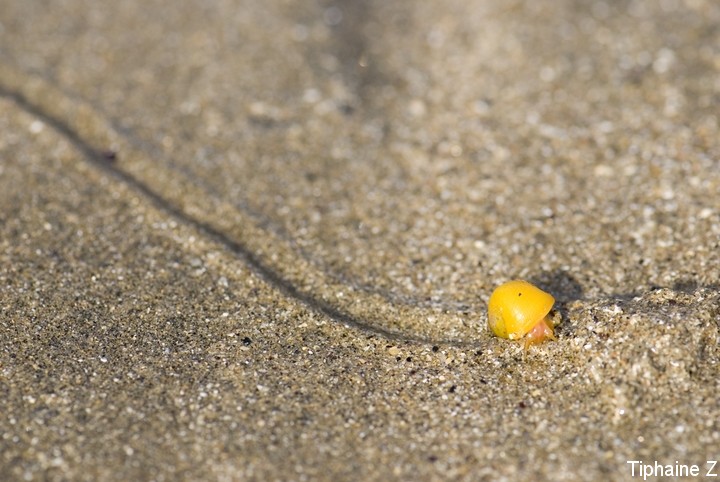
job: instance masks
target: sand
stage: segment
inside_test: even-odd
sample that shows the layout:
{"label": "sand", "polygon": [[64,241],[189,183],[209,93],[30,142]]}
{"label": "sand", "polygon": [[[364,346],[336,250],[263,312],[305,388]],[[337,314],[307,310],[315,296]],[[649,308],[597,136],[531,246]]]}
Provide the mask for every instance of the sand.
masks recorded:
{"label": "sand", "polygon": [[[59,4],[11,1],[0,13],[0,480],[631,480],[645,464],[697,465],[701,476],[720,456],[720,83],[720,7],[712,0],[608,2],[447,2],[424,5],[408,2],[174,2],[119,2],[113,6],[72,0]],[[514,278],[528,279],[556,297],[557,340],[523,351],[522,345],[493,337],[486,328],[486,300],[496,285]]]}

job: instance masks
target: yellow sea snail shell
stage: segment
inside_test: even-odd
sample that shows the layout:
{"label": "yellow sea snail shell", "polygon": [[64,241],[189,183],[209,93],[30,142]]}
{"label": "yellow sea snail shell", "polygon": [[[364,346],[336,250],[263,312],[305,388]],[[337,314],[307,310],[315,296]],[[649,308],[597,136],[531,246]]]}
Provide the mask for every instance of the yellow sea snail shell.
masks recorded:
{"label": "yellow sea snail shell", "polygon": [[490,329],[496,336],[513,340],[524,339],[526,350],[530,345],[543,342],[548,339],[554,340],[553,323],[549,317],[550,310],[556,301],[553,296],[526,281],[520,280],[515,280],[504,283],[495,289],[488,302],[488,324]]}

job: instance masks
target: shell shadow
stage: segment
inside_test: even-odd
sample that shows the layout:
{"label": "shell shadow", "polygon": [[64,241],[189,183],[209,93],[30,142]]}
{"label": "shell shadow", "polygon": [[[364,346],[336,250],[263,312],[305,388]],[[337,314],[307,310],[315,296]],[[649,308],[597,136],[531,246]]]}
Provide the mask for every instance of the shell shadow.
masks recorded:
{"label": "shell shadow", "polygon": [[556,270],[549,272],[543,272],[531,278],[530,281],[542,289],[552,294],[557,300],[559,304],[564,304],[584,298],[584,290],[581,284],[571,275],[565,271],[561,270]]}
{"label": "shell shadow", "polygon": [[571,275],[562,269],[549,272],[542,272],[537,275],[530,278],[530,281],[542,289],[552,294],[557,300],[554,309],[561,317],[559,329],[565,332],[574,330],[566,322],[570,319],[567,305],[574,301],[584,299],[584,290],[581,284]]}

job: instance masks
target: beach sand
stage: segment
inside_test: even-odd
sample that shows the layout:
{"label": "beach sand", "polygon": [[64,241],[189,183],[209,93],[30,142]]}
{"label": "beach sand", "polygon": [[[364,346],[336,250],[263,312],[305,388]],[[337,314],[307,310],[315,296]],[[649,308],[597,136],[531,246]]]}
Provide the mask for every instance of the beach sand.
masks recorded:
{"label": "beach sand", "polygon": [[[0,480],[630,480],[639,466],[627,462],[697,465],[702,475],[720,455],[720,82],[720,7],[713,0],[608,2],[454,1],[424,5],[408,2],[144,2],[96,3],[71,0],[63,3],[9,2],[0,12]],[[516,278],[529,280],[556,296],[557,340],[523,350],[522,344],[494,338],[487,329],[486,299],[498,284]]]}

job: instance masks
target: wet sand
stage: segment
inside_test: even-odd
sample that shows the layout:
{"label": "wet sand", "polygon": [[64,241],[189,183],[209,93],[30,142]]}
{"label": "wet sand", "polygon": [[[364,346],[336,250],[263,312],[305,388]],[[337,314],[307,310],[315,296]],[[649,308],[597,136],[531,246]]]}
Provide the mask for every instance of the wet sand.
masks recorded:
{"label": "wet sand", "polygon": [[[283,3],[218,1],[211,4],[140,2],[103,6],[73,0],[60,6],[15,2],[0,11],[0,479],[15,480],[630,480],[631,462],[698,465],[719,459],[720,272],[719,8],[713,1],[673,2],[449,2],[433,6],[402,2]],[[556,296],[557,340],[523,351],[522,345],[495,338],[486,330],[486,302],[495,285],[514,278],[526,278]]]}

